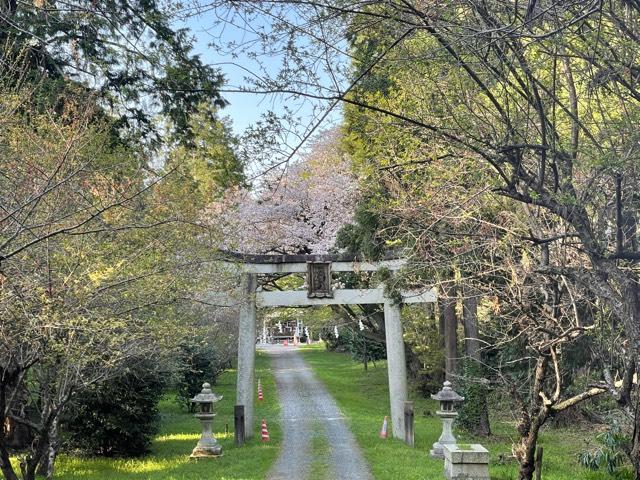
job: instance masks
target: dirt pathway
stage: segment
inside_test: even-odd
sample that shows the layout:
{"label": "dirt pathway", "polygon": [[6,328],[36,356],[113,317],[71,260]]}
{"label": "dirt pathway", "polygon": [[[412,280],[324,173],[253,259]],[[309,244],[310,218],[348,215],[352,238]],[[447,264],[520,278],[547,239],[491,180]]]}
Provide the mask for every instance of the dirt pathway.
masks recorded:
{"label": "dirt pathway", "polygon": [[[335,401],[318,380],[300,354],[293,347],[271,346],[264,350],[272,356],[272,363],[281,405],[281,421],[284,435],[281,454],[268,476],[269,480],[305,480],[319,478],[330,480],[373,480],[367,464]],[[314,449],[318,455],[313,455]]]}

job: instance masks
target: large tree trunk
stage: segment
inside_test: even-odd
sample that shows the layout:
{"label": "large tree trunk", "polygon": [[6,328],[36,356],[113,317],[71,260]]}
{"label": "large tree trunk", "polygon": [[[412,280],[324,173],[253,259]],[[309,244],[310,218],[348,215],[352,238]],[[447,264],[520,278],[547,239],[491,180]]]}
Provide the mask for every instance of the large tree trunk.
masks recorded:
{"label": "large tree trunk", "polygon": [[458,354],[457,347],[457,327],[456,304],[456,288],[454,282],[445,282],[442,286],[443,295],[442,304],[442,309],[444,325],[445,369],[445,375],[448,380],[451,380],[456,371],[457,367]]}
{"label": "large tree trunk", "polygon": [[[635,352],[640,351],[640,291],[638,284],[635,280],[631,280],[628,284],[626,291],[627,307],[629,314],[627,321],[631,325],[625,329],[629,336],[632,343],[635,347]],[[630,455],[635,474],[636,480],[640,480],[640,402],[637,403],[634,415],[634,425],[632,437],[632,442]],[[638,367],[640,364],[636,364],[636,372],[640,371]]]}
{"label": "large tree trunk", "polygon": [[548,362],[548,358],[541,357],[537,359],[532,390],[532,398],[529,408],[523,402],[521,417],[517,429],[520,436],[520,442],[514,446],[513,451],[514,455],[519,463],[519,480],[531,480],[535,471],[535,454],[539,431],[541,427],[545,422],[549,414],[548,408],[543,405],[540,397],[546,376]]}
{"label": "large tree trunk", "polygon": [[640,480],[640,402],[636,409],[635,414],[635,418],[634,429],[632,439],[632,447],[630,455],[635,473],[635,479]]}
{"label": "large tree trunk", "polygon": [[49,440],[44,454],[42,457],[38,470],[38,474],[46,477],[47,480],[53,480],[54,474],[54,466],[58,451],[59,446],[58,427],[59,420],[57,416],[52,422],[49,433]]}
{"label": "large tree trunk", "polygon": [[[478,306],[478,292],[472,285],[466,284],[463,287],[463,318],[465,341],[465,351],[468,362],[475,362],[477,367],[472,370],[477,373],[477,376],[483,375],[483,369],[481,361],[477,308]],[[491,431],[489,417],[487,399],[487,388],[484,386],[473,390],[474,394],[471,400],[477,404],[477,416],[471,426],[472,433],[485,437],[491,435]]]}
{"label": "large tree trunk", "polygon": [[465,353],[469,358],[478,362],[481,361],[478,323],[477,310],[478,302],[477,291],[471,286],[467,284],[463,286],[463,320],[465,340]]}
{"label": "large tree trunk", "polygon": [[538,417],[535,418],[527,436],[521,439],[521,444],[523,451],[523,455],[521,459],[518,480],[532,480],[535,472],[535,454],[540,427],[545,421],[547,416],[545,412],[540,412]]}
{"label": "large tree trunk", "polygon": [[8,410],[7,405],[7,384],[0,384],[0,465],[0,469],[6,480],[19,480],[13,469],[10,462],[8,448],[8,434],[7,430],[8,422],[5,416]]}
{"label": "large tree trunk", "polygon": [[[638,285],[638,281],[632,273],[624,272],[611,263],[599,262],[594,262],[594,268],[598,269],[603,282],[598,290],[607,292],[603,296],[607,304],[618,318],[622,320],[627,337],[631,344],[632,351],[640,353],[640,289]],[[635,478],[640,480],[640,412],[637,406],[634,415],[634,425],[630,455],[635,474]],[[621,286],[622,296],[616,295],[617,288],[609,282],[613,282]],[[640,371],[640,364],[636,364],[636,371]]]}

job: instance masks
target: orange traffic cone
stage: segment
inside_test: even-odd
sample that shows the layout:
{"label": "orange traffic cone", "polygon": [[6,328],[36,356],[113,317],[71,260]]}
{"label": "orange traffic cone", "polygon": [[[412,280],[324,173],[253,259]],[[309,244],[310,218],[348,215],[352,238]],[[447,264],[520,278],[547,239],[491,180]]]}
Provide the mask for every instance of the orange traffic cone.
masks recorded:
{"label": "orange traffic cone", "polygon": [[263,396],[263,392],[260,379],[258,381],[258,400],[261,401],[264,399]]}
{"label": "orange traffic cone", "polygon": [[270,439],[269,434],[267,428],[266,420],[264,419],[262,419],[261,434],[261,438],[263,442],[268,442]]}
{"label": "orange traffic cone", "polygon": [[380,432],[379,437],[383,439],[387,439],[388,435],[388,418],[389,417],[385,416],[383,421],[382,428]]}

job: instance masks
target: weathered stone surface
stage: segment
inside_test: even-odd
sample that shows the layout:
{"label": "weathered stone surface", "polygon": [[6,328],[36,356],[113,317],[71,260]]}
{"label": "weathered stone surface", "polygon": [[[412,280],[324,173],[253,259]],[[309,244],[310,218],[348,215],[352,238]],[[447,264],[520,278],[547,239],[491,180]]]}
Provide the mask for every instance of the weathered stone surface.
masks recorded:
{"label": "weathered stone surface", "polygon": [[490,480],[488,467],[489,461],[489,454],[488,450],[478,444],[465,445],[462,447],[459,445],[446,445],[442,445],[445,462],[445,478],[448,480]]}
{"label": "weathered stone surface", "polygon": [[238,352],[236,403],[245,407],[245,435],[247,439],[253,436],[254,391],[255,375],[254,371],[255,361],[256,321],[257,313],[255,299],[255,293],[257,285],[257,276],[253,274],[245,274],[243,281],[243,291],[245,298],[240,308],[239,319]]}
{"label": "weathered stone surface", "polygon": [[399,439],[404,439],[405,435],[404,416],[404,403],[407,399],[406,361],[402,327],[400,306],[389,300],[384,303],[385,330],[387,354],[388,377],[390,397],[391,419],[393,437]]}

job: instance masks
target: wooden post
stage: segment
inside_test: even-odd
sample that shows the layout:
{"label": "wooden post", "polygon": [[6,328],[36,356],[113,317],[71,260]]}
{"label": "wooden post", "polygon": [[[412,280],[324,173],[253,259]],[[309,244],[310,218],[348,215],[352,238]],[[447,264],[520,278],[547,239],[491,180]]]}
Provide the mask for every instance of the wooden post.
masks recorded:
{"label": "wooden post", "polygon": [[414,406],[413,402],[409,401],[404,401],[404,412],[405,434],[405,441],[409,446],[414,447]]}
{"label": "wooden post", "polygon": [[234,405],[234,422],[235,442],[236,446],[240,446],[244,444],[245,440],[245,424],[244,405]]}
{"label": "wooden post", "polygon": [[538,445],[537,449],[534,466],[535,470],[536,480],[541,480],[541,473],[543,454],[543,447]]}

